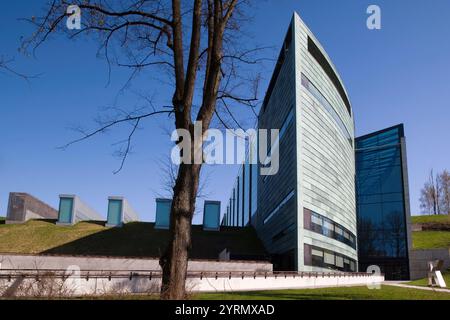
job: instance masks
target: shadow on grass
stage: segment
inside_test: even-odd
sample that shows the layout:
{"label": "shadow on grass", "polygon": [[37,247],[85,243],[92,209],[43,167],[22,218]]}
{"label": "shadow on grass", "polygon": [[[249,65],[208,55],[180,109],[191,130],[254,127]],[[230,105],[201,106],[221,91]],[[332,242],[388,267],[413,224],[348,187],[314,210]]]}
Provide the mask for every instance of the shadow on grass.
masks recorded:
{"label": "shadow on grass", "polygon": [[[154,229],[154,223],[138,222],[133,222],[117,228],[105,228],[104,230],[76,240],[50,249],[40,253],[42,254],[63,255],[80,255],[146,257],[160,257],[169,242],[170,234],[168,230],[158,229]],[[208,231],[204,231],[201,226],[192,226],[192,242],[193,244],[190,258],[195,259],[218,259],[219,253],[226,248],[235,254],[244,257],[267,256],[263,247],[253,228],[222,228],[220,232]],[[89,223],[104,225],[104,222],[94,222]]]}

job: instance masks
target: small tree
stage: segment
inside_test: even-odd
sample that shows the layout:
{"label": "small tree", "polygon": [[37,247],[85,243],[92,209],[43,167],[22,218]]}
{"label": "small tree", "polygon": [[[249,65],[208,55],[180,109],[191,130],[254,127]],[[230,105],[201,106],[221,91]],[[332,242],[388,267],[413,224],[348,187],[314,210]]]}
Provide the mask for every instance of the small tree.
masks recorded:
{"label": "small tree", "polygon": [[420,204],[421,209],[423,213],[430,214],[440,214],[439,199],[439,179],[434,174],[433,170],[430,171],[429,180],[425,184],[421,191]]}
{"label": "small tree", "polygon": [[440,206],[439,206],[442,213],[445,214],[450,215],[450,173],[446,170],[443,171],[443,172],[438,175],[439,187],[440,188],[439,193],[439,200]]}
{"label": "small tree", "polygon": [[[42,15],[28,20],[36,26],[36,32],[24,44],[24,48],[36,49],[53,34],[58,32],[66,34],[71,38],[82,36],[94,37],[100,40],[100,49],[109,65],[114,64],[131,70],[130,80],[138,73],[150,67],[156,67],[168,74],[173,84],[172,105],[165,109],[143,112],[139,110],[127,113],[122,112],[108,120],[101,122],[97,129],[83,133],[80,138],[69,143],[65,147],[91,137],[115,126],[131,124],[130,134],[125,140],[120,170],[130,150],[131,137],[146,118],[166,113],[173,117],[175,129],[186,130],[193,138],[195,121],[201,121],[203,138],[215,115],[224,126],[229,127],[217,111],[219,106],[235,121],[230,109],[230,103],[237,103],[254,109],[257,101],[256,97],[258,76],[253,76],[246,70],[245,65],[252,65],[261,60],[254,56],[261,48],[244,49],[245,43],[241,38],[240,28],[247,19],[245,12],[251,0],[194,0],[190,1],[172,0],[80,0],[67,2],[63,0],[51,0]],[[164,299],[185,299],[185,288],[189,251],[191,247],[191,227],[199,185],[199,178],[202,165],[194,158],[204,143],[200,141],[190,147],[190,163],[181,163],[177,170],[171,210],[170,243],[159,261],[163,271],[161,294]],[[67,30],[66,21],[71,14],[66,13],[69,5],[78,5],[82,13],[81,30]],[[113,45],[115,50],[110,50]]]}

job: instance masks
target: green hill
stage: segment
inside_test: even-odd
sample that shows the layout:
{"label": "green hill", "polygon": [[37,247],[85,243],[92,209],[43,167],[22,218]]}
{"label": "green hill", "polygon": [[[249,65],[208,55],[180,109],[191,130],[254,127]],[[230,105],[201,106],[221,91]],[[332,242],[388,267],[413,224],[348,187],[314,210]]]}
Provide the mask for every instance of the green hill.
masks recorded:
{"label": "green hill", "polygon": [[417,231],[413,232],[413,248],[416,249],[447,248],[450,248],[450,215],[427,215],[423,216],[412,216],[412,223],[417,225],[423,231]]}
{"label": "green hill", "polygon": [[442,248],[450,248],[450,231],[417,231],[412,233],[413,241],[413,249],[421,249]]}
{"label": "green hill", "polygon": [[[155,229],[153,223],[139,222],[129,223],[120,228],[108,228],[104,226],[104,222],[80,222],[73,226],[57,226],[54,221],[36,220],[22,224],[0,225],[0,253],[43,254],[68,255],[126,256],[131,257],[159,257],[165,248],[169,238],[168,230]],[[193,247],[191,253],[191,259],[217,259],[219,254],[226,247],[236,259],[261,259],[266,257],[266,253],[253,228],[242,228],[222,227],[220,232],[204,231],[201,226],[195,225],[192,229],[192,237]]]}
{"label": "green hill", "polygon": [[421,216],[412,216],[412,223],[414,223],[418,224],[418,223],[422,224],[433,223],[437,223],[450,224],[450,216],[448,215],[425,215]]}

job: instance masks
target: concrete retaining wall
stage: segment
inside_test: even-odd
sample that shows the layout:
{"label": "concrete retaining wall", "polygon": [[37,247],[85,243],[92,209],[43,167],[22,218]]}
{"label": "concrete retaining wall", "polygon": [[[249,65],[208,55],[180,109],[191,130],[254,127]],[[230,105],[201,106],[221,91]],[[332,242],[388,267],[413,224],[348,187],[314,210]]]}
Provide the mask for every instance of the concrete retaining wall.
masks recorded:
{"label": "concrete retaining wall", "polygon": [[[97,257],[52,256],[32,255],[0,255],[0,269],[66,269],[70,266],[77,266],[82,270],[115,270],[128,271],[141,270],[153,270],[157,271],[161,270],[158,259],[121,258]],[[218,261],[196,260],[190,260],[188,267],[188,271],[247,271],[251,272],[260,271],[272,272],[272,264],[267,262],[239,261]]]}
{"label": "concrete retaining wall", "polygon": [[427,277],[428,271],[428,261],[437,260],[443,260],[444,264],[443,266],[444,270],[450,268],[450,249],[427,249],[423,250],[412,250],[410,253],[410,264],[411,268],[410,273],[411,279],[414,280]]}
{"label": "concrete retaining wall", "polygon": [[[161,281],[160,277],[153,277],[145,276],[129,278],[125,277],[108,279],[108,277],[99,278],[82,276],[76,273],[76,269],[72,269],[71,276],[62,280],[58,278],[45,278],[42,274],[39,279],[34,276],[28,277],[0,278],[0,296],[8,297],[21,296],[53,296],[111,295],[124,294],[137,294],[158,293]],[[297,275],[277,276],[273,275],[265,276],[261,275],[254,277],[250,276],[242,277],[236,275],[232,277],[197,277],[188,276],[186,287],[188,292],[223,292],[269,290],[314,288],[327,287],[360,286],[374,286],[384,281],[384,277],[366,274],[326,275]]]}
{"label": "concrete retaining wall", "polygon": [[214,278],[190,279],[190,284],[194,291],[203,292],[216,292],[239,291],[273,290],[292,289],[318,288],[325,287],[360,286],[378,284],[384,281],[384,276],[374,276],[362,275],[320,276],[306,276],[302,277],[298,276],[280,276],[276,277],[272,276],[266,278],[262,277],[247,277],[243,279],[238,277],[226,278]]}

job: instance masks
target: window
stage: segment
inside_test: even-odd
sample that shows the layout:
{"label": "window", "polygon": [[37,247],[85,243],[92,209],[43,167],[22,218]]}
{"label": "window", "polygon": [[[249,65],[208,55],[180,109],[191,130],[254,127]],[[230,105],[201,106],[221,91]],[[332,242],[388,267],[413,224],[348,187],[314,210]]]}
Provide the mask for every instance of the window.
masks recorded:
{"label": "window", "polygon": [[311,266],[336,270],[347,272],[352,272],[356,271],[356,261],[344,255],[325,249],[307,244],[304,244],[304,264]]}
{"label": "window", "polygon": [[328,61],[321,51],[318,47],[310,37],[308,37],[308,52],[312,55],[322,68],[334,85],[336,89],[340,95],[346,106],[348,112],[351,117],[351,108],[349,100],[341,83],[341,82]]}
{"label": "window", "polygon": [[326,264],[335,265],[335,258],[334,254],[327,252],[325,253],[324,254],[324,261]]}
{"label": "window", "polygon": [[165,229],[169,229],[170,225],[170,220],[171,200],[169,199],[156,199],[156,219],[155,228]]}
{"label": "window", "polygon": [[354,249],[356,249],[356,237],[348,230],[342,226],[330,219],[323,216],[318,213],[311,211],[310,209],[304,208],[304,229],[309,230],[315,232],[344,243],[348,245]]}
{"label": "window", "polygon": [[336,225],[335,228],[335,233],[340,236],[342,236],[344,231],[343,230],[342,228]]}
{"label": "window", "polygon": [[220,202],[209,201],[205,201],[204,206],[203,224],[203,228],[206,230],[217,230],[219,229],[220,207]]}
{"label": "window", "polygon": [[336,256],[336,266],[340,268],[344,268],[344,258],[341,256]]}
{"label": "window", "polygon": [[326,227],[327,229],[332,231],[334,227],[333,223],[327,220],[325,220],[324,225],[325,229]]}
{"label": "window", "polygon": [[323,251],[318,250],[314,249],[312,249],[312,252],[311,252],[313,256],[316,256],[323,257]]}
{"label": "window", "polygon": [[322,226],[322,218],[315,214],[311,216],[311,222],[320,226]]}
{"label": "window", "polygon": [[370,134],[356,139],[356,185],[358,228],[358,245],[360,269],[364,270],[370,265],[379,265],[387,280],[404,280],[409,279],[408,242],[406,227],[405,193],[404,188],[402,160],[402,139],[404,135],[403,124]]}

